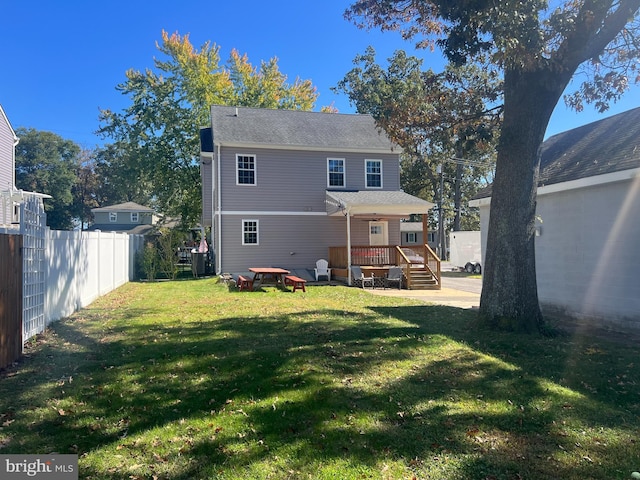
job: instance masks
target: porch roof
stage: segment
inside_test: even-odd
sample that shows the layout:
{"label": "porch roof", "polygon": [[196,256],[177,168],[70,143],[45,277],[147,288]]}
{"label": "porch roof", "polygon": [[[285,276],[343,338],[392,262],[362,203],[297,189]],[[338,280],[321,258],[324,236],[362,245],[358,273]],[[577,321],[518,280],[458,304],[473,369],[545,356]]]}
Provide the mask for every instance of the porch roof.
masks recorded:
{"label": "porch roof", "polygon": [[425,213],[435,204],[401,191],[339,191],[327,190],[326,195],[326,207],[328,215],[374,215],[388,215],[407,216],[412,214]]}

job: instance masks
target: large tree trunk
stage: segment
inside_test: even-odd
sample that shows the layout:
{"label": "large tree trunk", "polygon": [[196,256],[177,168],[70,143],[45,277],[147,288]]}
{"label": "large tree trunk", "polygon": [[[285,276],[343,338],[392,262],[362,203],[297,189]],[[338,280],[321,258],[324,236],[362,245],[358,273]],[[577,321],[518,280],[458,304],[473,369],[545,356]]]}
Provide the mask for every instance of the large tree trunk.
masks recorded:
{"label": "large tree trunk", "polygon": [[480,318],[485,324],[502,329],[531,332],[539,331],[545,326],[538,301],[535,262],[535,224],[536,196],[540,162],[540,149],[550,116],[568,80],[559,75],[542,72],[527,72],[508,70],[505,74],[505,98],[504,119],[498,149],[496,169],[492,190],[489,226],[486,248],[482,291],[480,305]]}

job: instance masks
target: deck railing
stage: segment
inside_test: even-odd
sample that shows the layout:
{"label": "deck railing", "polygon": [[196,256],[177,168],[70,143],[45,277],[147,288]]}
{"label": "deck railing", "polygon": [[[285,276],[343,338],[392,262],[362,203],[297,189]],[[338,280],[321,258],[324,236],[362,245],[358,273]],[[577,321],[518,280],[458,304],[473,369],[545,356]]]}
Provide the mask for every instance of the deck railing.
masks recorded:
{"label": "deck railing", "polygon": [[[441,282],[441,260],[429,246],[429,245],[404,246],[389,245],[385,246],[351,246],[351,265],[378,267],[382,268],[396,265],[404,267],[409,289],[411,287],[411,270],[421,270],[429,272],[437,281],[438,287]],[[334,269],[339,270],[348,268],[347,246],[329,247],[329,266]]]}

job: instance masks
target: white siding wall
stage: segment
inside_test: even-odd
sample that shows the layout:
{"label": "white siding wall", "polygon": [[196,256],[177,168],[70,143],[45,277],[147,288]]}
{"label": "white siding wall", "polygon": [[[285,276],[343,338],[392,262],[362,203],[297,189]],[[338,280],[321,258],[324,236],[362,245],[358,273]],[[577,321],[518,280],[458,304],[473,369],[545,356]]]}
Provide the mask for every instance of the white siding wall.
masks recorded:
{"label": "white siding wall", "polygon": [[[601,323],[640,329],[640,284],[637,279],[640,268],[640,220],[640,178],[632,181],[625,181],[538,196],[537,214],[541,221],[536,223],[542,234],[536,238],[536,268],[539,298],[543,311],[564,313],[579,318],[594,320]],[[486,236],[488,228],[489,207],[480,207],[483,256],[486,249]]]}

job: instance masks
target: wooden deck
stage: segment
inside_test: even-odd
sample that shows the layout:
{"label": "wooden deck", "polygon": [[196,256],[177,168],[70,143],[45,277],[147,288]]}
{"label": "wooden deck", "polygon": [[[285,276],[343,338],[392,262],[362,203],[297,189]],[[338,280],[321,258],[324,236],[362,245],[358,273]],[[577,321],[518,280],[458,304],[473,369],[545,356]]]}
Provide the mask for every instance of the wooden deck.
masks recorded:
{"label": "wooden deck", "polygon": [[[377,277],[383,277],[391,266],[401,266],[404,270],[408,289],[441,289],[441,260],[427,244],[408,247],[394,246],[351,246],[351,265],[360,265],[364,271],[371,272]],[[332,277],[347,279],[349,262],[347,247],[329,247],[329,266],[332,270]]]}

